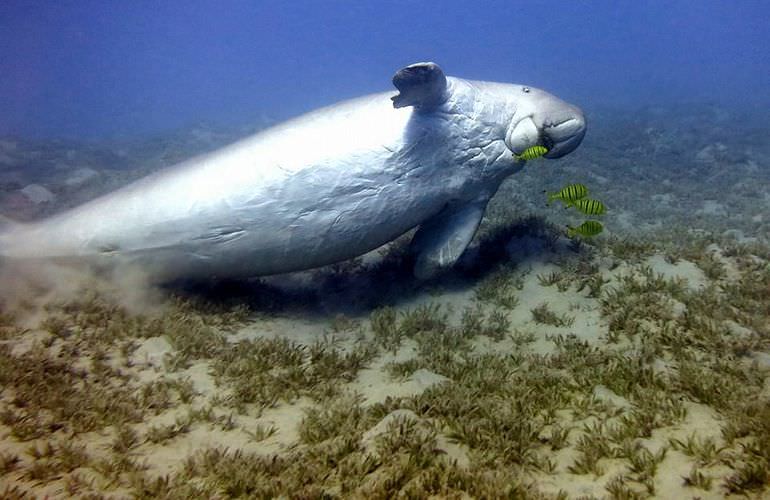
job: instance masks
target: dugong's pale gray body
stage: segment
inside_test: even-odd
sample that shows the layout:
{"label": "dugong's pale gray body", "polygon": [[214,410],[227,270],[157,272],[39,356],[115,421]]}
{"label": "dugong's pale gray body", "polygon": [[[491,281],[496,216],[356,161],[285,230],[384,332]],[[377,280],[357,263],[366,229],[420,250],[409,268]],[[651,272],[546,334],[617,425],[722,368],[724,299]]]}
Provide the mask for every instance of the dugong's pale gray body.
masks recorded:
{"label": "dugong's pale gray body", "polygon": [[41,258],[136,262],[158,279],[257,276],[307,269],[359,256],[419,226],[411,245],[416,257],[416,275],[425,277],[453,264],[471,241],[488,202],[504,179],[524,165],[512,155],[535,145],[547,146],[549,159],[562,156],[577,148],[585,132],[585,121],[580,110],[539,89],[518,85],[448,79],[434,63],[419,63],[400,70],[393,79],[400,94],[380,93],[347,101],[306,114],[209,154],[183,162],[81,206],[34,224],[16,226],[0,235],[0,254],[12,258]]}

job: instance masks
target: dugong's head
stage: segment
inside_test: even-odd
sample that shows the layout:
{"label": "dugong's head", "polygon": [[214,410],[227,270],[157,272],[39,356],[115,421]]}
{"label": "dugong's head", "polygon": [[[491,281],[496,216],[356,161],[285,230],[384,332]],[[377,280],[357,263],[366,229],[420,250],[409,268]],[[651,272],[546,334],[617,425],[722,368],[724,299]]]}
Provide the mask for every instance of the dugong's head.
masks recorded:
{"label": "dugong's head", "polygon": [[516,86],[514,90],[517,94],[514,99],[516,103],[516,109],[513,118],[506,131],[505,143],[508,148],[516,154],[520,154],[527,148],[538,145],[545,146],[549,150],[544,156],[548,158],[559,158],[575,150],[582,140],[586,131],[586,123],[582,110],[542,90],[526,86]]}
{"label": "dugong's head", "polygon": [[[507,127],[504,144],[514,153],[518,155],[528,148],[539,145],[547,149],[546,158],[559,158],[573,151],[581,142],[586,132],[586,123],[582,110],[542,90],[522,85],[494,84],[490,87],[484,82],[473,82],[472,88],[484,89],[483,94],[503,101],[506,111],[500,114],[509,117],[508,106],[513,106],[513,116]],[[412,106],[420,110],[430,111],[448,101],[452,92],[447,85],[448,80],[439,66],[431,62],[424,62],[410,65],[398,71],[393,78],[393,83],[399,91],[398,95],[391,97],[394,107],[398,108]]]}

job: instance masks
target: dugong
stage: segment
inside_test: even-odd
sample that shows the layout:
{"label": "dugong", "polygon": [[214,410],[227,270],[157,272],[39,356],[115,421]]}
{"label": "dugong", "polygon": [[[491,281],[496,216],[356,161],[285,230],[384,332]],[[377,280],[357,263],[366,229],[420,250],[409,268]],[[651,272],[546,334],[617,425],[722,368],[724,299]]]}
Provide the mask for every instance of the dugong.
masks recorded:
{"label": "dugong", "polygon": [[415,256],[415,275],[425,279],[454,264],[474,237],[488,202],[506,177],[521,169],[525,162],[513,156],[536,144],[547,148],[546,158],[559,158],[576,149],[585,134],[586,123],[581,110],[540,89],[524,85],[474,81],[446,76],[438,64],[427,62],[406,66],[392,78],[398,93],[384,92],[342,102],[309,113],[270,128],[218,150],[177,164],[80,206],[38,222],[10,227],[0,234],[0,254],[8,259],[47,259],[140,264],[155,280],[249,277],[309,269],[360,256],[419,226],[409,247]]}

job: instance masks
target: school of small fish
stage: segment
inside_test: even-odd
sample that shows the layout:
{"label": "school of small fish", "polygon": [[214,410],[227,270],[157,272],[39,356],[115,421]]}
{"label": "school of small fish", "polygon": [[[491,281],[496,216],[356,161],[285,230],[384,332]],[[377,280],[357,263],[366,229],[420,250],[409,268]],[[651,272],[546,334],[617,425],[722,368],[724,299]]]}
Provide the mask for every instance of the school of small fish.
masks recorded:
{"label": "school of small fish", "polygon": [[[547,205],[556,200],[562,201],[566,209],[572,207],[584,214],[591,216],[600,216],[606,214],[606,207],[601,201],[587,198],[589,189],[584,185],[579,183],[572,183],[555,192],[547,195]],[[576,236],[589,237],[595,236],[603,231],[603,226],[598,220],[587,220],[575,227],[567,226],[567,236],[571,238]],[[540,157],[547,153],[548,149],[541,145],[537,145],[526,149],[520,154],[514,153],[514,158],[518,161],[532,160]]]}
{"label": "school of small fish", "polygon": [[[578,183],[574,183],[566,186],[556,192],[548,194],[547,201],[548,204],[555,200],[559,200],[568,208],[572,207],[584,214],[594,216],[600,216],[606,214],[606,206],[599,200],[587,198],[588,194],[588,189],[585,185]],[[597,235],[603,231],[603,226],[599,221],[593,220],[587,220],[575,227],[567,226],[567,236],[572,238],[578,235],[584,237],[591,237]]]}

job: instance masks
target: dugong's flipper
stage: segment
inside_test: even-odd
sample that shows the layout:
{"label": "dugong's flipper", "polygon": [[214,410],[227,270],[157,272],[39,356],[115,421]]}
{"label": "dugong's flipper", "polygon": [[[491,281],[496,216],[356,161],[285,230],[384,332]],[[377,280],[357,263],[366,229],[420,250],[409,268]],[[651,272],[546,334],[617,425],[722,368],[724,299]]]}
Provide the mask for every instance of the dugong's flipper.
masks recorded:
{"label": "dugong's flipper", "polygon": [[393,84],[401,92],[397,95],[392,97],[394,107],[399,108],[411,106],[422,109],[429,109],[442,103],[447,100],[447,80],[442,70],[437,64],[430,62],[423,62],[410,65],[399,70],[393,77]]}
{"label": "dugong's flipper", "polygon": [[439,270],[453,265],[464,251],[472,239],[482,219],[488,200],[484,199],[457,206],[449,206],[433,217],[422,224],[412,239],[410,251],[416,255],[414,274],[418,279],[426,279],[436,274]]}

